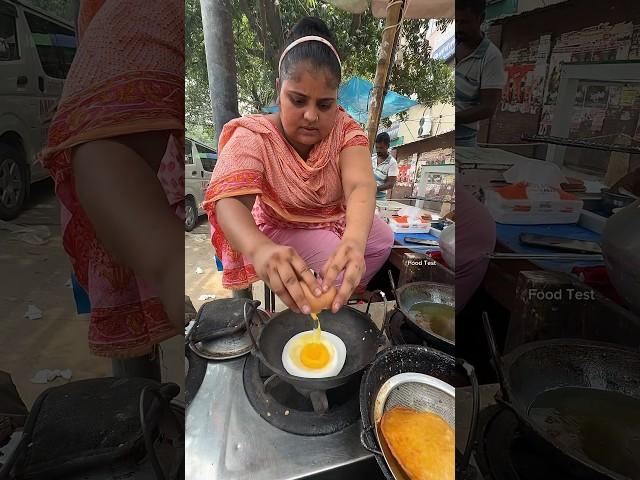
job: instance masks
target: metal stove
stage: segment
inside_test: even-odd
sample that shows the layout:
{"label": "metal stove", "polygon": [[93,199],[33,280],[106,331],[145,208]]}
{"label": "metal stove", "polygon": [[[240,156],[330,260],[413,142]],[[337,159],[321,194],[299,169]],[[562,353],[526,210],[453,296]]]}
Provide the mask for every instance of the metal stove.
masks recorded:
{"label": "metal stove", "polygon": [[301,391],[274,374],[254,356],[248,356],[243,369],[243,383],[245,392],[251,405],[264,420],[282,430],[299,435],[312,436],[326,435],[341,431],[357,421],[360,417],[359,401],[360,375],[341,387],[325,391]]}
{"label": "metal stove", "polygon": [[391,311],[388,322],[387,335],[390,339],[393,345],[401,345],[406,344],[421,345],[431,347],[428,342],[414,331],[408,324],[404,315],[401,311],[395,309]]}
{"label": "metal stove", "polygon": [[[375,480],[383,478],[373,456],[360,445],[361,422],[357,420],[333,433],[313,436],[290,433],[266,421],[252,405],[245,391],[245,362],[252,362],[252,356],[225,361],[209,362],[202,384],[187,410],[186,460],[185,477],[191,480],[246,480],[341,479],[366,478]],[[246,371],[253,375],[259,370],[250,367]],[[284,407],[275,405],[274,411]],[[289,416],[281,412],[281,418]]]}

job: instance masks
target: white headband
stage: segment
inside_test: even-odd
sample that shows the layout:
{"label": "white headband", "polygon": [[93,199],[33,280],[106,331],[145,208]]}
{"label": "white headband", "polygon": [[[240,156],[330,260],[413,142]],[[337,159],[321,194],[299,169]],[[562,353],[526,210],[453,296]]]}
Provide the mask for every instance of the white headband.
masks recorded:
{"label": "white headband", "polygon": [[278,74],[280,71],[282,62],[285,56],[291,49],[300,44],[305,42],[312,41],[317,41],[322,43],[328,46],[335,55],[341,68],[342,68],[340,59],[338,54],[336,50],[333,45],[329,41],[322,37],[318,36],[306,36],[296,40],[287,46],[283,52],[280,58],[278,68]]}

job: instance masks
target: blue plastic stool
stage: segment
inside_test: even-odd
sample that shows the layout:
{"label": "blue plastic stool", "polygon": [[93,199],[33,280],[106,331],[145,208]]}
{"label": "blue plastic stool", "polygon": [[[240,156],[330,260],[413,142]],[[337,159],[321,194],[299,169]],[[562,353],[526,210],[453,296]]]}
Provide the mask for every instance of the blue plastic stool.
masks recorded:
{"label": "blue plastic stool", "polygon": [[218,271],[222,272],[223,270],[223,265],[219,258],[216,256],[214,256],[215,261]]}
{"label": "blue plastic stool", "polygon": [[87,293],[83,288],[78,282],[76,276],[72,271],[71,276],[71,280],[74,298],[76,305],[76,309],[78,314],[82,314],[91,313],[91,303]]}

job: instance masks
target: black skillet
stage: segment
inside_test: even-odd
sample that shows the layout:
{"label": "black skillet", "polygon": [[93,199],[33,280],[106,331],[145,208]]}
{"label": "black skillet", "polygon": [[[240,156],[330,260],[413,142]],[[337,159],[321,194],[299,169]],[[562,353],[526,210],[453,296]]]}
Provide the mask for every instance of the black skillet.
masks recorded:
{"label": "black skillet", "polygon": [[[431,282],[416,282],[408,283],[396,289],[391,271],[389,271],[389,278],[396,301],[396,307],[405,317],[409,326],[422,338],[435,348],[451,355],[455,355],[455,341],[444,337],[426,327],[422,324],[415,322],[413,315],[410,311],[412,306],[418,303],[427,301],[455,307],[455,290],[453,286],[449,285]],[[451,320],[451,329],[455,332],[455,315]],[[437,290],[437,295],[432,294]]]}
{"label": "black skillet", "polygon": [[[559,339],[533,342],[522,345],[502,357],[498,354],[495,339],[486,311],[483,315],[484,328],[500,383],[502,396],[498,401],[512,411],[517,417],[524,434],[531,442],[556,459],[571,474],[579,478],[617,480],[640,479],[640,468],[632,477],[614,472],[559,442],[557,437],[549,434],[530,418],[529,411],[535,400],[544,392],[563,387],[595,388],[618,393],[640,400],[640,351],[612,344],[576,339]],[[639,451],[629,456],[637,462],[640,455]],[[604,404],[601,408],[616,408]]]}
{"label": "black skillet", "polygon": [[457,359],[450,355],[428,347],[416,345],[400,345],[390,347],[379,353],[374,362],[368,367],[363,376],[360,388],[360,408],[362,419],[361,443],[365,449],[373,453],[385,477],[389,480],[396,480],[379,448],[372,419],[375,402],[381,387],[392,377],[399,374],[410,372],[420,373],[437,378],[455,387],[461,387],[471,383],[473,396],[471,422],[470,428],[464,452],[456,451],[456,474],[464,475],[468,467],[470,454],[476,437],[477,423],[479,408],[479,388],[473,367],[463,360]]}
{"label": "black skillet", "polygon": [[[253,343],[252,353],[276,375],[300,390],[313,391],[324,391],[346,384],[372,362],[379,348],[385,344],[383,330],[378,329],[368,313],[371,302],[370,300],[365,313],[345,305],[335,315],[328,311],[320,312],[319,317],[322,330],[332,333],[340,338],[346,346],[346,357],[344,366],[337,376],[325,378],[306,378],[290,375],[285,369],[282,363],[282,354],[285,344],[296,334],[313,329],[313,322],[309,315],[299,314],[287,309],[274,315],[268,322],[264,322],[260,317],[250,314],[251,310],[257,308],[260,304],[259,300],[245,305],[245,321]],[[376,291],[383,299],[385,307],[385,318],[387,314],[386,295],[381,291]],[[259,317],[259,324],[254,324],[252,329],[248,317],[254,320]]]}

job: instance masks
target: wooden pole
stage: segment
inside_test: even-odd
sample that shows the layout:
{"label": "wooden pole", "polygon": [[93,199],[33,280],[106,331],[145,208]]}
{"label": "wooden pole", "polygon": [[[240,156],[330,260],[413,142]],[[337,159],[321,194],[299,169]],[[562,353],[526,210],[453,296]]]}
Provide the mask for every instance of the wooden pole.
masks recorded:
{"label": "wooden pole", "polygon": [[366,129],[370,146],[373,149],[384,102],[384,92],[394,52],[396,34],[399,28],[399,21],[404,4],[404,0],[389,0],[387,10],[387,15],[385,21],[385,28],[383,31],[381,44],[374,83],[369,104],[369,115]]}

